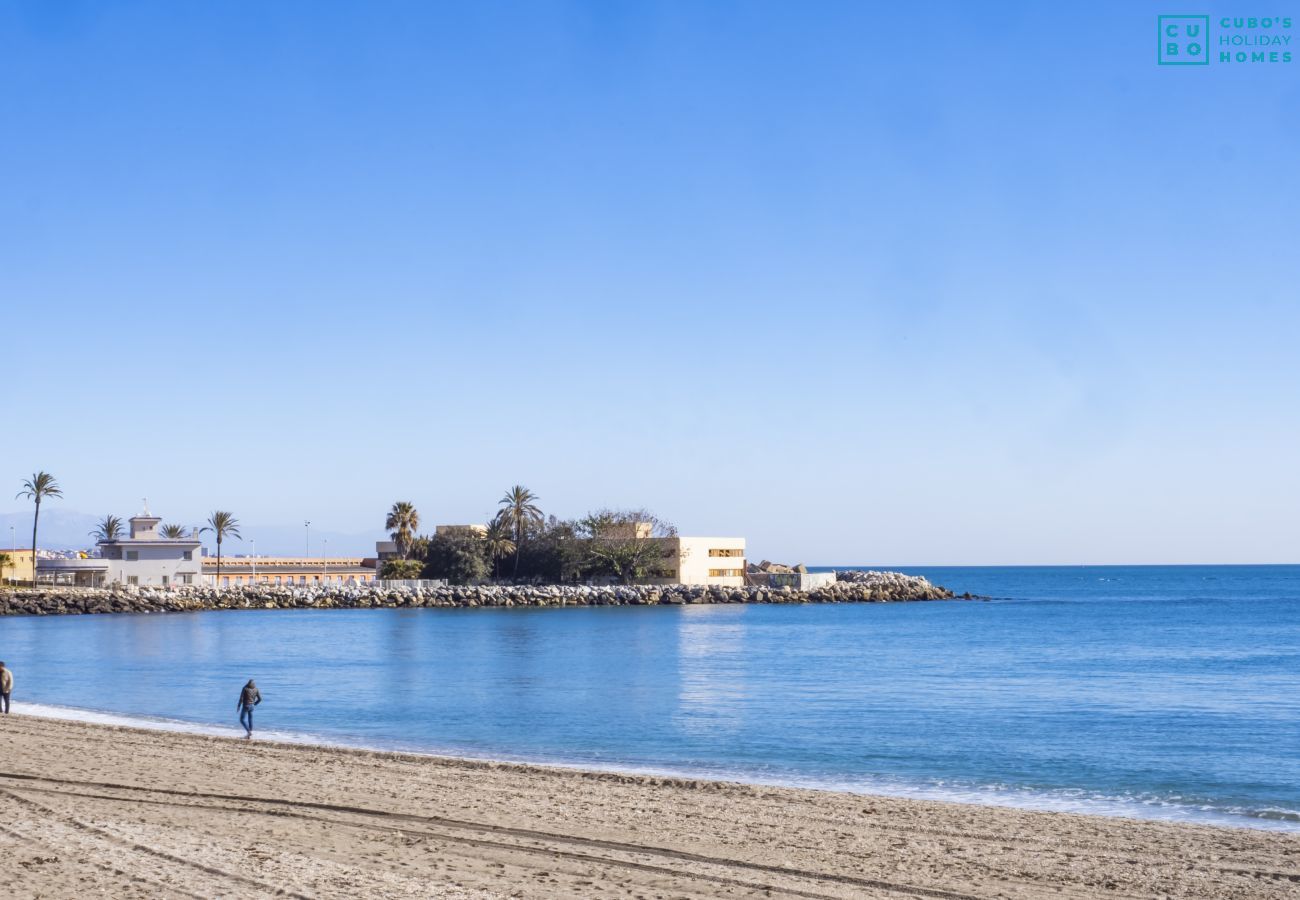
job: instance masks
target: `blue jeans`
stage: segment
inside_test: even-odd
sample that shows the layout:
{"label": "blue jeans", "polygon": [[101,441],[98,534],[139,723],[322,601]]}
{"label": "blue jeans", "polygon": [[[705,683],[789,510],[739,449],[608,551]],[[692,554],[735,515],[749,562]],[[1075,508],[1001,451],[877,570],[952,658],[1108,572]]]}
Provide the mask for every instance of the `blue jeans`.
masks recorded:
{"label": "blue jeans", "polygon": [[240,723],[250,735],[253,730],[253,706],[246,705],[241,707],[240,718]]}

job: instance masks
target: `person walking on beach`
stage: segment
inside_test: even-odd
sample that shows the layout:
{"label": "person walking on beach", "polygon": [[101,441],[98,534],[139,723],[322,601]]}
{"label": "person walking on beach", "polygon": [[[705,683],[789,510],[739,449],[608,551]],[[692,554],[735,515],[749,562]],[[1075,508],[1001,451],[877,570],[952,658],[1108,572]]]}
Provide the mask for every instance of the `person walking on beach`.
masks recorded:
{"label": "person walking on beach", "polygon": [[241,691],[237,707],[240,711],[240,722],[246,731],[246,737],[251,739],[253,731],[253,708],[262,701],[260,692],[251,678]]}
{"label": "person walking on beach", "polygon": [[8,715],[10,710],[10,698],[13,686],[13,676],[11,670],[7,669],[4,662],[0,660],[0,709],[2,709],[4,715]]}

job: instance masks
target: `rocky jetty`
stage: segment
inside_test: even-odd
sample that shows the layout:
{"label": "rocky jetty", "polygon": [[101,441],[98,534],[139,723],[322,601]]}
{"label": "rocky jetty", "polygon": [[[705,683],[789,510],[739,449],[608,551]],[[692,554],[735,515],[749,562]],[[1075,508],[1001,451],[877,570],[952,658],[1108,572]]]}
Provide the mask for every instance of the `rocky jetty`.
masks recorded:
{"label": "rocky jetty", "polygon": [[53,588],[0,593],[0,615],[46,615],[175,612],[230,609],[335,608],[435,608],[669,605],[733,603],[832,603],[913,601],[953,599],[953,593],[922,578],[887,572],[840,572],[835,582],[808,591],[787,588],[675,586],[505,585],[415,587],[341,586],[327,588],[256,586],[238,588],[186,587],[167,590],[127,586],[102,589]]}

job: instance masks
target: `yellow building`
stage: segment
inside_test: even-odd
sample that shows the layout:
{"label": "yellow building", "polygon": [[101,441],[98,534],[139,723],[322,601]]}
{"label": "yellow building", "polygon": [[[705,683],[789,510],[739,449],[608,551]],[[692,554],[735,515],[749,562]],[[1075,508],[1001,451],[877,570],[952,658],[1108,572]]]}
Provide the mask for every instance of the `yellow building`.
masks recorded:
{"label": "yellow building", "polygon": [[652,537],[655,524],[648,522],[620,523],[605,531],[605,538],[658,542],[665,548],[664,560],[654,566],[655,574],[644,580],[648,583],[737,587],[745,586],[746,560],[746,543],[744,537],[706,537],[688,536]]}
{"label": "yellow building", "polygon": [[670,554],[661,566],[661,577],[655,581],[688,585],[741,587],[745,584],[746,552],[745,539],[740,537],[708,537],[676,536],[659,539],[669,546]]}
{"label": "yellow building", "polygon": [[488,530],[486,525],[479,524],[468,524],[464,525],[437,525],[435,528],[435,535],[448,537],[465,536],[476,536],[481,537],[486,535]]}
{"label": "yellow building", "polygon": [[23,583],[31,583],[33,579],[33,556],[32,551],[29,547],[24,549],[0,549],[0,553],[8,557],[8,561],[0,572],[0,579],[4,584]]}
{"label": "yellow building", "polygon": [[204,557],[203,562],[204,579],[208,584],[223,587],[238,587],[255,585],[317,587],[366,583],[375,580],[376,571],[372,560],[368,561],[361,558],[332,558],[260,557],[222,557],[219,585],[217,581],[217,561],[215,557]]}

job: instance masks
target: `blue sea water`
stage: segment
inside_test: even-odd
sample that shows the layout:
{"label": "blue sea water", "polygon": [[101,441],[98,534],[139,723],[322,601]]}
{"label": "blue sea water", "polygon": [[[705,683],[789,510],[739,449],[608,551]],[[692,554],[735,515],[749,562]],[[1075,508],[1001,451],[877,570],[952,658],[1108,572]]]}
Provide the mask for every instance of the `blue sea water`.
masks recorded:
{"label": "blue sea water", "polygon": [[256,677],[266,700],[256,715],[268,735],[337,743],[1134,816],[1300,831],[1300,566],[905,569],[956,589],[994,597],[992,601],[849,605],[443,610],[257,611],[159,615],[0,619],[0,656],[16,671],[18,702],[143,718],[160,727],[236,727],[235,696],[246,677]]}

